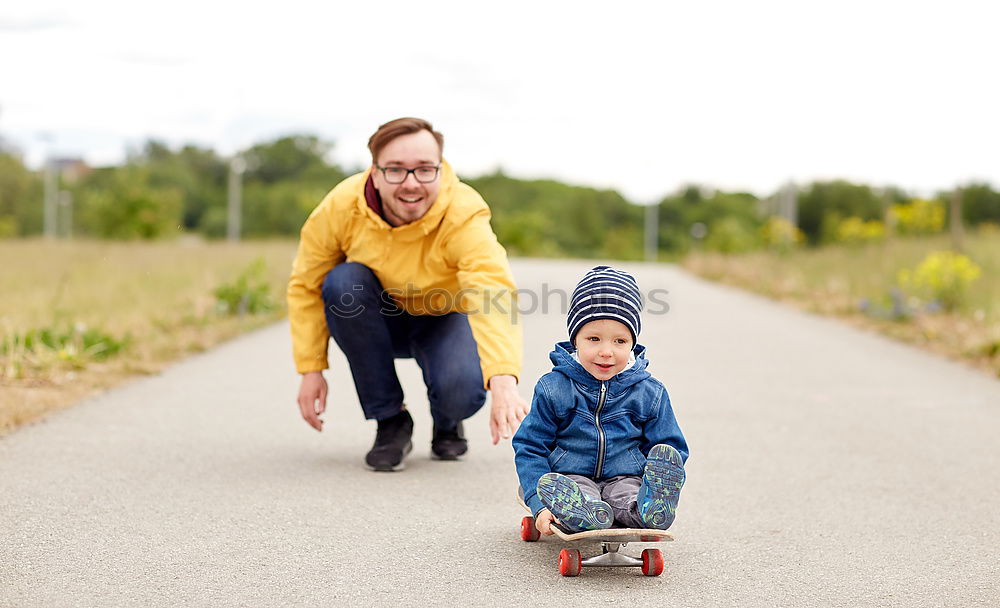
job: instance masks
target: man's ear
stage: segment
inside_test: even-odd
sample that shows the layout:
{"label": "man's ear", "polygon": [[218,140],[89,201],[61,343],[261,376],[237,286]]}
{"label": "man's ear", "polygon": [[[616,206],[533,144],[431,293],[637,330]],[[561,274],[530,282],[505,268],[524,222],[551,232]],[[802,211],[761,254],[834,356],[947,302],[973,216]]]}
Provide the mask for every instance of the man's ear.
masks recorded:
{"label": "man's ear", "polygon": [[375,189],[378,190],[379,188],[377,179],[375,179],[377,168],[373,162],[370,170],[370,174],[372,178],[372,182]]}

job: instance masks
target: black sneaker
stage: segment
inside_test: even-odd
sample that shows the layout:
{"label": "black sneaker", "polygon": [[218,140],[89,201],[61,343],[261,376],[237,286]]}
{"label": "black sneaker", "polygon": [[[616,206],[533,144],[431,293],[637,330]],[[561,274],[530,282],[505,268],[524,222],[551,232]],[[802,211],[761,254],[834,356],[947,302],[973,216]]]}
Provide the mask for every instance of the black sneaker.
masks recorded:
{"label": "black sneaker", "polygon": [[431,446],[432,454],[436,459],[443,460],[456,460],[467,452],[468,448],[468,444],[464,436],[463,426],[460,421],[456,426],[448,429],[440,428],[436,425],[434,426],[433,437]]}
{"label": "black sneaker", "polygon": [[403,459],[412,449],[413,420],[408,411],[403,410],[398,414],[387,419],[379,420],[376,438],[373,447],[366,455],[366,464],[376,471],[398,471],[404,468]]}

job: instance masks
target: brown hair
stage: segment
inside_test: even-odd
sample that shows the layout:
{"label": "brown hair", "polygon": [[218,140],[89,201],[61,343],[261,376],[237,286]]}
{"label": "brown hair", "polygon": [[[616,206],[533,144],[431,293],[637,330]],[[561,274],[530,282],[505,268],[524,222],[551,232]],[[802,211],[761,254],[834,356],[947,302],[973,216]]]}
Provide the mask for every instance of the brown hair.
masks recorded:
{"label": "brown hair", "polygon": [[431,123],[419,118],[406,117],[393,120],[381,125],[378,129],[369,139],[368,146],[371,152],[373,162],[377,162],[377,158],[382,149],[397,137],[414,133],[424,130],[430,132],[438,143],[439,151],[443,153],[443,145],[444,139],[442,134],[433,130]]}

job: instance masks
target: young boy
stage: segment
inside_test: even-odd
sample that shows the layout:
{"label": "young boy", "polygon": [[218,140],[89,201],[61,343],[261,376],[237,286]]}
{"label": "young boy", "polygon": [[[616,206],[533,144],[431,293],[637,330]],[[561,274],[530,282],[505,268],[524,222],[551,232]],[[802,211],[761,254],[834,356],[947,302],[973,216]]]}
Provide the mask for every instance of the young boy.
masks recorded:
{"label": "young boy", "polygon": [[645,347],[635,344],[640,330],[641,295],[632,275],[601,265],[590,270],[575,288],[568,316],[569,342],[559,342],[549,356],[555,367],[536,383],[531,410],[512,439],[516,467],[525,502],[534,514],[536,527],[543,535],[550,535],[552,519],[570,531],[604,529],[613,526],[666,529],[672,524],[685,475],[683,466],[689,450],[676,421],[665,387],[646,371]]}

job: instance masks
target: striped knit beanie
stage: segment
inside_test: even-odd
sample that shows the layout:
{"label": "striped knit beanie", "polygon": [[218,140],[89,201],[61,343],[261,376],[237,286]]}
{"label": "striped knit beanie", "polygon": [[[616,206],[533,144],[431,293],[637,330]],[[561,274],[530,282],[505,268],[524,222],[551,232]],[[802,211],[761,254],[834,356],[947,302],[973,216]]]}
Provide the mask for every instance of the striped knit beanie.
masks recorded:
{"label": "striped knit beanie", "polygon": [[613,269],[607,266],[597,266],[589,271],[574,289],[567,320],[570,342],[574,341],[577,333],[588,322],[601,319],[609,319],[621,322],[629,328],[634,344],[641,329],[640,314],[642,306],[640,291],[634,278],[626,272]]}

